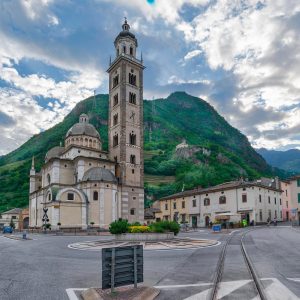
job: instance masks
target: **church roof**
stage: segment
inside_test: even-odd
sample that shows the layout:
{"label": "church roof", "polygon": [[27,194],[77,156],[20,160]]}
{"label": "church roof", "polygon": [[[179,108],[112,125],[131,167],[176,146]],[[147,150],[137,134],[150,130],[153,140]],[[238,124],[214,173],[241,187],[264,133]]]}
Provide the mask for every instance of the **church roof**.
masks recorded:
{"label": "church roof", "polygon": [[77,135],[87,135],[93,137],[99,138],[100,140],[100,135],[93,125],[88,123],[76,123],[69,129],[66,135],[66,137]]}
{"label": "church roof", "polygon": [[52,158],[59,158],[63,151],[64,151],[64,147],[57,146],[52,148],[46,153],[45,160],[47,161]]}
{"label": "church roof", "polygon": [[82,181],[101,181],[117,183],[117,180],[113,173],[109,170],[104,168],[99,167],[95,167],[86,171],[82,179]]}

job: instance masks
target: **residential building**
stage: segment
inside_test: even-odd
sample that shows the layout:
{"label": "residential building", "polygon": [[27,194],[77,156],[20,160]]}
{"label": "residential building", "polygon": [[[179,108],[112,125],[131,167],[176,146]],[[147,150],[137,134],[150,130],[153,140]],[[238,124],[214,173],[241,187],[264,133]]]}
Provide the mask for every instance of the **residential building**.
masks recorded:
{"label": "residential building", "polygon": [[192,226],[203,227],[208,225],[210,221],[214,222],[219,214],[240,214],[240,219],[244,218],[249,222],[260,223],[267,222],[268,217],[272,220],[276,217],[278,221],[282,221],[282,208],[281,191],[278,180],[271,181],[267,184],[261,180],[251,182],[241,180],[229,182],[205,189],[201,188],[182,192],[162,198],[158,201],[160,212],[155,213],[156,220],[175,220],[181,222],[187,221]]}
{"label": "residential building", "polygon": [[290,200],[291,206],[290,213],[291,211],[290,217],[291,221],[296,222],[300,225],[300,175],[297,175],[293,177],[288,179],[289,184],[289,188],[288,190],[290,193]]}

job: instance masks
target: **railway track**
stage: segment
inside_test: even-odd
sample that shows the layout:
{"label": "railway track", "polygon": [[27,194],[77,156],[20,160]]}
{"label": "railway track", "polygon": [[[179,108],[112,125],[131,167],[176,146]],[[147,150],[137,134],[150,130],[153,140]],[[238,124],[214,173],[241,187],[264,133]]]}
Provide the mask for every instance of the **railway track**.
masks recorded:
{"label": "railway track", "polygon": [[242,254],[245,265],[249,275],[252,280],[255,287],[257,293],[261,300],[268,300],[263,287],[260,280],[250,259],[245,248],[244,242],[244,238],[247,233],[255,229],[250,230],[237,232],[229,236],[226,240],[221,251],[214,276],[213,283],[210,293],[208,295],[209,300],[218,300],[218,293],[220,288],[220,284],[222,281],[224,269],[224,264],[226,257],[228,249],[228,245],[232,244],[237,245],[239,244],[240,248],[240,253]]}

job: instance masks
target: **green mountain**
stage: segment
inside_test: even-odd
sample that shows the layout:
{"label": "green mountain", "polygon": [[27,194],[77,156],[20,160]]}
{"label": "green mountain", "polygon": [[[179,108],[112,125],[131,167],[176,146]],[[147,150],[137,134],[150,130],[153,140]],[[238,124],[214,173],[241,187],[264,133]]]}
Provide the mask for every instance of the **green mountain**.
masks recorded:
{"label": "green mountain", "polygon": [[[199,186],[205,187],[238,178],[242,176],[251,179],[264,175],[272,175],[274,172],[265,161],[251,146],[247,138],[236,129],[231,126],[205,101],[182,92],[175,92],[165,99],[159,99],[151,101],[144,101],[145,156],[145,188],[147,201],[181,190],[183,186],[187,189]],[[95,103],[93,97],[83,100],[66,116],[62,122],[49,129],[34,136],[16,150],[0,158],[0,212],[13,207],[22,207],[28,205],[29,173],[32,155],[35,156],[37,169],[39,170],[44,160],[45,155],[48,150],[64,141],[64,137],[67,131],[74,123],[78,122],[79,115],[84,112],[88,114],[91,122],[99,131],[103,142],[104,150],[107,150],[107,133],[108,95],[97,95]],[[185,145],[179,149],[175,150],[176,146],[181,143],[184,138],[189,146]]]}

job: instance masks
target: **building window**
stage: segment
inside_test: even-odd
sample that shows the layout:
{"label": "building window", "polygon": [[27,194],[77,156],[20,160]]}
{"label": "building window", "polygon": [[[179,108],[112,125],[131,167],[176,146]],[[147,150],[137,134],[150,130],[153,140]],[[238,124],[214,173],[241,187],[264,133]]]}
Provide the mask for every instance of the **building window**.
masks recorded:
{"label": "building window", "polygon": [[300,203],[300,193],[298,193],[298,203]]}
{"label": "building window", "polygon": [[132,133],[130,133],[129,136],[129,141],[131,145],[136,145],[136,134]]}
{"label": "building window", "polygon": [[270,205],[270,196],[268,196],[268,202]]}
{"label": "building window", "polygon": [[98,200],[98,193],[99,192],[95,191],[93,193],[93,200],[96,200],[94,201]]}
{"label": "building window", "polygon": [[173,205],[173,209],[176,209],[176,202],[174,202]]}
{"label": "building window", "polygon": [[259,200],[260,204],[262,201],[262,197],[263,196],[259,195]]}
{"label": "building window", "polygon": [[277,210],[275,210],[275,218],[277,218]]}
{"label": "building window", "polygon": [[274,199],[274,203],[276,206],[276,196]]}
{"label": "building window", "polygon": [[74,200],[74,193],[68,193],[67,196],[67,200]]}
{"label": "building window", "polygon": [[242,202],[245,203],[247,202],[247,196],[248,195],[244,194],[242,196]]}
{"label": "building window", "polygon": [[136,164],[136,156],[134,155],[130,155],[130,163],[132,164]]}
{"label": "building window", "polygon": [[246,188],[244,186],[243,191],[246,191]]}
{"label": "building window", "polygon": [[130,47],[130,55],[133,55],[133,49],[134,48]]}
{"label": "building window", "polygon": [[288,201],[286,201],[286,208],[288,208]]}
{"label": "building window", "polygon": [[129,103],[134,104],[136,104],[136,94],[131,92],[129,92]]}
{"label": "building window", "polygon": [[117,105],[118,103],[118,94],[115,94],[113,97],[113,106]]}
{"label": "building window", "polygon": [[192,204],[193,207],[196,207],[196,199],[193,199]]}
{"label": "building window", "polygon": [[117,86],[119,83],[119,75],[116,75],[113,79],[113,88]]}
{"label": "building window", "polygon": [[117,134],[113,136],[113,147],[117,146],[118,144],[118,134]]}
{"label": "building window", "polygon": [[50,174],[47,174],[47,181],[49,185],[51,183],[51,179]]}
{"label": "building window", "polygon": [[210,199],[208,198],[204,198],[204,206],[209,206],[210,204]]}
{"label": "building window", "polygon": [[300,187],[300,179],[297,179],[297,187]]}
{"label": "building window", "polygon": [[113,125],[116,125],[118,122],[118,114],[115,114],[113,117]]}
{"label": "building window", "polygon": [[280,197],[280,205],[282,205],[282,199]]}
{"label": "building window", "polygon": [[165,203],[165,210],[168,210],[168,205],[169,204]]}
{"label": "building window", "polygon": [[186,214],[183,214],[181,215],[182,223],[184,223],[186,222]]}
{"label": "building window", "polygon": [[271,212],[271,210],[268,210],[268,216],[270,220],[272,219]]}
{"label": "building window", "polygon": [[130,215],[135,215],[135,209],[133,208],[131,209],[130,210]]}
{"label": "building window", "polygon": [[135,75],[131,73],[129,73],[129,84],[136,86],[136,75]]}
{"label": "building window", "polygon": [[51,194],[49,192],[48,199],[50,202],[51,200]]}
{"label": "building window", "polygon": [[282,211],[280,211],[280,217],[282,220]]}
{"label": "building window", "polygon": [[184,210],[185,206],[185,201],[182,201],[182,207]]}
{"label": "building window", "polygon": [[219,199],[219,204],[226,204],[226,197],[224,196],[220,196]]}
{"label": "building window", "polygon": [[287,190],[285,190],[286,196],[288,196]]}
{"label": "building window", "polygon": [[17,219],[17,217],[16,216],[12,216],[11,219]]}
{"label": "building window", "polygon": [[132,168],[132,174],[136,173],[135,172],[134,168],[133,170]]}
{"label": "building window", "polygon": [[261,223],[262,221],[263,215],[262,214],[262,210],[259,211],[259,217]]}
{"label": "building window", "polygon": [[126,53],[126,46],[123,46],[123,53],[127,54]]}

